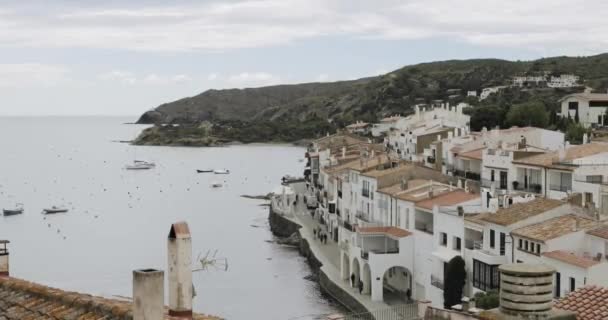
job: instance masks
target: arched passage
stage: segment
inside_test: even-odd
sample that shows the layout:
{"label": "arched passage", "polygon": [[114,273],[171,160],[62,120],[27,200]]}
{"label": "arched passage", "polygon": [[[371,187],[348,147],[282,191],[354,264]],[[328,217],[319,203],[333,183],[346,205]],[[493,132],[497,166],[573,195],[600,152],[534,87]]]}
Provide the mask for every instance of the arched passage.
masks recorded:
{"label": "arched passage", "polygon": [[411,302],[411,299],[414,295],[412,285],[412,273],[406,268],[402,266],[395,266],[386,270],[383,276],[383,300],[388,304],[401,304]]}
{"label": "arched passage", "polygon": [[354,279],[355,279],[354,283],[354,287],[357,287],[358,283],[360,279],[360,267],[359,262],[357,258],[354,258],[352,262],[352,269],[351,276],[354,275]]}
{"label": "arched passage", "polygon": [[341,271],[342,279],[343,280],[347,280],[350,282],[351,275],[350,270],[350,260],[349,256],[345,253],[342,253]]}
{"label": "arched passage", "polygon": [[371,271],[369,265],[370,264],[365,263],[363,267],[363,271],[361,275],[363,284],[363,294],[371,294]]}

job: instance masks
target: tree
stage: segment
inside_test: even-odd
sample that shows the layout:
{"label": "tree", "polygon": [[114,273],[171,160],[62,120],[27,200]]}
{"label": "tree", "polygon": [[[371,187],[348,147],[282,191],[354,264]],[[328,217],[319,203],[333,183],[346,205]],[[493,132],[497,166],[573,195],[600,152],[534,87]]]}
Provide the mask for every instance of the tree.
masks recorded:
{"label": "tree", "polygon": [[579,112],[577,108],[575,114],[574,119],[575,123],[577,123],[578,124],[580,120],[579,117]]}
{"label": "tree", "polygon": [[549,116],[543,103],[538,102],[531,102],[514,105],[511,107],[506,116],[506,124],[509,126],[521,126],[519,127],[532,126],[542,128],[548,127],[549,121]]}
{"label": "tree", "polygon": [[470,125],[472,130],[476,131],[480,131],[484,126],[488,129],[492,129],[498,126],[502,128],[504,121],[505,113],[504,109],[498,106],[492,105],[487,106],[481,106],[474,108],[468,108],[471,118],[471,122]]}
{"label": "tree", "polygon": [[566,132],[566,140],[574,144],[578,144],[582,143],[584,133],[590,134],[589,130],[579,123],[572,123],[568,125]]}
{"label": "tree", "polygon": [[444,306],[446,309],[451,307],[454,305],[461,303],[463,288],[465,284],[466,277],[465,262],[460,256],[456,256],[448,262],[447,267],[445,274],[443,295],[444,299]]}
{"label": "tree", "polygon": [[487,310],[497,308],[499,305],[499,295],[497,290],[490,290],[487,292],[480,292],[476,293],[474,297],[475,301],[475,307],[481,309]]}

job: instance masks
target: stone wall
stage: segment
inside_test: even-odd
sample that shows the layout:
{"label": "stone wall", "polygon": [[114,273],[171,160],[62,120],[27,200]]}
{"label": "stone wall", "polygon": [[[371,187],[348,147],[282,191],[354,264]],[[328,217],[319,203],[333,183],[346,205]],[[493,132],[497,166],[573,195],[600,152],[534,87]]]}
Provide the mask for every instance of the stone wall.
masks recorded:
{"label": "stone wall", "polygon": [[297,232],[301,227],[300,225],[286,218],[281,215],[276,213],[270,205],[269,210],[269,223],[271,231],[275,236],[282,237],[288,237]]}

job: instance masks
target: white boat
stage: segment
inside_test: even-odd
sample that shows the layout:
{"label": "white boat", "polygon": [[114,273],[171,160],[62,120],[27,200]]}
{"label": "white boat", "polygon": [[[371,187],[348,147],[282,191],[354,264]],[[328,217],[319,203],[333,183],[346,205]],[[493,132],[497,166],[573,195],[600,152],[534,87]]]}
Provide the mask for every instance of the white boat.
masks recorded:
{"label": "white boat", "polygon": [[145,165],[150,167],[154,167],[156,166],[154,162],[150,162],[141,160],[134,160],[134,165]]}
{"label": "white boat", "polygon": [[213,171],[215,175],[216,174],[229,174],[230,172],[229,170],[225,169],[217,169]]}
{"label": "white boat", "polygon": [[17,204],[16,204],[15,208],[9,209],[3,209],[3,215],[6,216],[21,214],[24,212],[23,204],[19,204],[21,203]]}
{"label": "white boat", "polygon": [[220,182],[213,182],[211,186],[214,188],[219,188],[223,186],[224,185]]}
{"label": "white boat", "polygon": [[43,209],[43,213],[46,214],[51,214],[68,212],[68,210],[69,209],[55,206],[50,207],[52,208],[47,208]]}
{"label": "white boat", "polygon": [[137,163],[133,165],[129,165],[125,166],[125,169],[128,170],[147,170],[153,168],[153,166],[146,164]]}

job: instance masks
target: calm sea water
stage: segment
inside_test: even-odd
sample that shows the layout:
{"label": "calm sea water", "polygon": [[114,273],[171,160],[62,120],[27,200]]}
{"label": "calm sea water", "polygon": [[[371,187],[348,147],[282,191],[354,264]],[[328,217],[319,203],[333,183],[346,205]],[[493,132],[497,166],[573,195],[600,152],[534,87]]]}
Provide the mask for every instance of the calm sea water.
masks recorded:
{"label": "calm sea water", "polygon": [[[136,147],[111,141],[133,139],[143,126],[121,124],[134,119],[114,118],[0,118],[0,207],[10,207],[19,202],[24,203],[26,212],[21,216],[0,217],[0,238],[10,240],[11,275],[64,289],[106,296],[131,296],[131,270],[138,268],[166,268],[166,239],[171,223],[181,220],[188,221],[193,237],[193,256],[217,249],[217,256],[227,258],[229,271],[210,270],[193,274],[197,295],[194,302],[195,311],[217,315],[230,319],[315,319],[314,315],[335,312],[338,308],[320,296],[317,284],[303,279],[311,271],[296,251],[265,241],[273,239],[267,224],[267,208],[258,206],[262,202],[241,198],[240,194],[264,194],[275,188],[283,174],[301,175],[304,149],[290,146],[262,145],[236,146],[219,148]],[[157,168],[146,171],[127,171],[122,168],[136,158],[157,162]],[[53,205],[65,205],[71,209],[68,213],[48,216],[42,215],[40,210]],[[197,168],[228,168],[231,175],[195,174]],[[222,189],[212,189],[209,184],[219,180],[226,184]]]}

